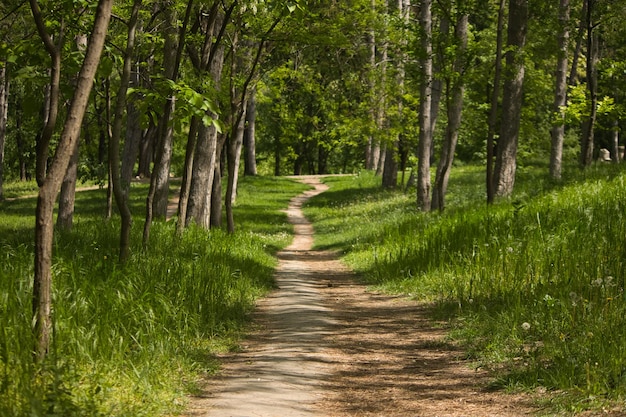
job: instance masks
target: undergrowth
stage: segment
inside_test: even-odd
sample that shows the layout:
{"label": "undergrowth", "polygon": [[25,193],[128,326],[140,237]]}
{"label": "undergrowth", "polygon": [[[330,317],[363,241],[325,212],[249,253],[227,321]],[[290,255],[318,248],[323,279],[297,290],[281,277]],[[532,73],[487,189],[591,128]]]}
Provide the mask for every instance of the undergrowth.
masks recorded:
{"label": "undergrowth", "polygon": [[291,228],[282,212],[290,198],[307,187],[288,180],[265,178],[245,178],[241,184],[235,215],[239,230],[232,236],[220,230],[207,231],[192,227],[181,237],[174,236],[175,221],[153,224],[149,251],[140,250],[142,217],[139,211],[145,197],[146,185],[138,185],[133,188],[134,221],[131,258],[124,266],[117,263],[118,219],[104,221],[102,214],[106,199],[104,189],[77,193],[75,225],[70,232],[56,232],[53,265],[53,341],[49,355],[41,365],[33,365],[32,301],[34,198],[0,202],[0,416],[148,416],[169,415],[182,409],[186,392],[192,392],[200,374],[215,372],[214,354],[221,351],[234,349],[256,299],[273,287],[272,273],[275,263],[274,252],[290,242]]}
{"label": "undergrowth", "polygon": [[494,371],[497,386],[546,390],[559,393],[559,407],[574,411],[587,407],[598,407],[608,401],[623,406],[626,395],[626,270],[626,175],[619,166],[596,166],[585,172],[572,172],[568,182],[556,183],[547,177],[545,168],[528,167],[519,171],[516,195],[490,206],[484,203],[483,171],[475,167],[458,168],[451,179],[447,210],[442,213],[420,213],[415,209],[415,191],[382,191],[378,185],[380,179],[367,173],[351,178],[327,178],[332,190],[312,200],[304,213],[314,221],[319,246],[344,250],[346,260],[368,283],[433,304],[433,313],[450,319],[453,337],[465,347],[471,360]]}

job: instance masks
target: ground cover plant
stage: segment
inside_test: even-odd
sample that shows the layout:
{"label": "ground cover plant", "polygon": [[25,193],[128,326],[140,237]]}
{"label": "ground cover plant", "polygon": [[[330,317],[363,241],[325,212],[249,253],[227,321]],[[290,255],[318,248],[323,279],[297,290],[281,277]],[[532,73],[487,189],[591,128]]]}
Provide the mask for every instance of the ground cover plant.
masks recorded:
{"label": "ground cover plant", "polygon": [[215,370],[210,356],[219,350],[233,349],[256,299],[271,288],[275,251],[289,243],[292,229],[281,210],[286,208],[288,200],[307,187],[286,179],[244,178],[239,189],[237,211],[238,231],[231,235],[219,230],[208,232],[192,227],[181,237],[175,237],[175,221],[153,225],[149,250],[141,251],[142,208],[147,190],[146,184],[133,184],[133,211],[136,215],[132,238],[133,254],[125,265],[117,263],[119,221],[114,217],[111,221],[104,220],[105,190],[89,190],[77,194],[75,222],[72,231],[56,233],[54,260],[54,334],[51,352],[41,366],[33,366],[32,353],[34,342],[31,330],[31,307],[33,264],[33,218],[35,198],[26,198],[0,203],[0,387],[0,416],[153,416],[174,413],[182,407],[185,393],[192,389],[199,374]]}
{"label": "ground cover plant", "polygon": [[472,362],[481,367],[489,367],[494,373],[494,386],[550,392],[548,409],[570,411],[611,406],[626,410],[626,301],[624,297],[626,234],[626,175],[620,167],[603,165],[586,172],[572,173],[569,183],[555,183],[542,174],[546,167],[526,166],[518,174],[517,193],[511,198],[487,207],[484,201],[483,171],[475,167],[457,168],[451,181],[449,210],[443,213],[424,214],[416,211],[414,191],[385,191],[377,187],[379,179],[369,174],[346,178],[327,178],[331,190],[312,200],[304,213],[315,222],[317,246],[345,251],[345,259],[368,283],[432,303],[433,314],[450,319],[452,337],[464,345]]}

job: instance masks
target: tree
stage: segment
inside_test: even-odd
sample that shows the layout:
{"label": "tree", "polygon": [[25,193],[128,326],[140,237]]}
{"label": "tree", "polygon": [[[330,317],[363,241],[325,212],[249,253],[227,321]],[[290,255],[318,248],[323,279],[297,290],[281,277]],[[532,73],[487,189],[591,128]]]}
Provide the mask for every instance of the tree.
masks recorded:
{"label": "tree", "polygon": [[589,109],[587,118],[583,121],[583,130],[581,140],[580,165],[587,168],[593,162],[594,142],[594,133],[597,116],[598,106],[598,96],[597,92],[598,84],[598,78],[597,67],[599,48],[598,44],[599,40],[596,29],[597,24],[594,20],[594,13],[597,0],[587,0],[586,19],[586,82],[589,99]]}
{"label": "tree", "polygon": [[256,151],[256,145],[255,147],[256,139],[255,133],[256,113],[256,88],[251,91],[247,104],[244,136],[243,143],[245,153],[244,164],[244,175],[249,176],[257,176]]}
{"label": "tree", "polygon": [[1,63],[2,67],[0,67],[0,202],[4,197],[3,187],[4,179],[4,170],[5,148],[7,127],[8,111],[9,85],[10,87],[9,75],[7,69],[8,63],[5,59],[5,62]]}
{"label": "tree", "polygon": [[126,107],[126,97],[131,78],[131,72],[139,10],[143,0],[134,0],[129,20],[127,24],[128,30],[126,47],[124,51],[123,64],[112,124],[109,146],[109,158],[111,169],[112,190],[121,216],[119,262],[124,262],[128,259],[130,248],[130,235],[132,218],[129,206],[130,178],[125,178],[120,171],[120,141],[122,133],[123,118]]}
{"label": "tree", "polygon": [[[149,193],[146,202],[146,219],[144,224],[143,241],[144,248],[148,245],[151,224],[154,216],[165,218],[167,211],[167,206],[169,195],[169,181],[173,136],[172,120],[176,99],[173,88],[166,99],[159,123],[158,140],[153,171],[151,176]],[[185,39],[194,1],[188,0],[182,24],[177,32],[175,26],[176,20],[172,10],[165,3],[166,27],[166,36],[164,46],[164,76],[171,86],[177,82],[185,43]]]}
{"label": "tree", "polygon": [[560,0],[559,13],[558,17],[560,30],[559,29],[558,52],[556,70],[555,96],[554,101],[554,116],[555,118],[551,133],[550,175],[556,179],[561,179],[563,146],[565,131],[565,107],[567,103],[567,79],[568,63],[569,35],[569,21],[570,7],[569,0]]}
{"label": "tree", "polygon": [[[51,308],[51,286],[52,282],[51,265],[53,234],[53,215],[54,203],[59,191],[63,177],[67,169],[72,154],[77,147],[80,128],[88,102],[95,74],[99,63],[107,32],[113,0],[100,0],[95,13],[94,24],[78,78],[73,96],[68,109],[67,116],[54,156],[47,174],[41,178],[37,202],[35,234],[35,261],[33,293],[34,331],[36,344],[34,351],[36,359],[41,360],[46,356],[49,348],[52,327]],[[30,0],[31,9],[41,37],[49,51],[56,51],[47,34],[43,16],[36,0]],[[38,161],[47,160],[47,155],[38,155]],[[53,68],[56,64],[57,55],[52,54]],[[45,150],[40,148],[40,153]]]}
{"label": "tree", "polygon": [[488,120],[487,147],[486,176],[487,202],[493,203],[495,195],[495,186],[493,169],[495,153],[494,141],[498,118],[498,107],[500,95],[500,90],[502,70],[502,56],[503,34],[505,4],[505,0],[499,0],[496,35],[496,46],[494,67],[494,77],[492,89],[490,97],[490,110]]}
{"label": "tree", "polygon": [[420,130],[417,157],[418,155],[417,194],[417,208],[423,211],[430,211],[430,189],[431,185],[430,174],[430,152],[433,132],[432,130],[431,115],[433,70],[432,51],[432,12],[431,8],[432,4],[432,0],[421,0],[420,17],[421,40],[420,61],[420,66],[422,70],[422,75],[420,93],[420,103],[419,118]]}
{"label": "tree", "polygon": [[445,198],[447,187],[457,145],[461,120],[465,85],[464,80],[464,72],[466,59],[465,54],[467,48],[468,38],[469,15],[464,9],[465,5],[463,1],[459,1],[457,6],[459,10],[454,32],[456,42],[455,54],[451,74],[445,78],[445,90],[447,117],[447,124],[439,162],[436,173],[431,209],[443,211],[445,207]]}
{"label": "tree", "polygon": [[524,79],[524,59],[523,52],[526,40],[526,34],[528,15],[528,0],[510,0],[507,36],[506,70],[504,80],[500,135],[497,146],[497,156],[494,175],[495,191],[495,196],[510,196],[514,187],[517,158],[517,153],[522,101],[522,91]]}

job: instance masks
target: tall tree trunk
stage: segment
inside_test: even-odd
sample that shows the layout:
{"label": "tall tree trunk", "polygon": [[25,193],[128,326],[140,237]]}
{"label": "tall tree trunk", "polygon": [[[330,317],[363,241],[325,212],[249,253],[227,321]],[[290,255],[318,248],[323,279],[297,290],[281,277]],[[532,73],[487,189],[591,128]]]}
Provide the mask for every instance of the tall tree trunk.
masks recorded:
{"label": "tall tree trunk", "polygon": [[[208,229],[211,225],[211,198],[213,183],[215,179],[215,166],[218,160],[218,131],[214,125],[208,126],[200,126],[198,136],[193,164],[193,168],[189,194],[189,199],[186,216],[186,220],[187,224],[192,221],[204,228]],[[216,89],[219,89],[221,80],[224,63],[224,45],[220,42],[217,46],[210,64],[210,74]],[[216,119],[217,115],[211,113],[211,117]]]}
{"label": "tall tree trunk", "polygon": [[418,209],[425,211],[430,210],[430,189],[431,185],[430,174],[430,152],[432,137],[431,109],[433,69],[432,54],[432,0],[421,0],[420,19],[420,24],[422,37],[421,42],[421,51],[420,66],[422,69],[420,95],[419,124],[420,127],[418,149],[417,202]]}
{"label": "tall tree trunk", "polygon": [[570,7],[569,0],[560,0],[559,13],[559,24],[560,28],[558,41],[559,45],[559,50],[557,59],[556,74],[555,96],[554,101],[554,114],[555,118],[551,132],[550,174],[553,179],[561,180],[562,164],[562,158],[565,129],[565,107],[567,103],[567,80],[568,60],[569,38],[569,21]]}
{"label": "tall tree trunk", "polygon": [[[468,15],[463,11],[456,24],[455,29],[455,38],[458,46],[453,69],[455,76],[455,80],[448,80],[446,84],[447,112],[448,123],[446,127],[445,137],[441,155],[436,174],[435,185],[433,190],[432,209],[437,209],[442,212],[445,208],[445,198],[456,147],[458,140],[458,133],[461,125],[461,121],[464,92],[464,80],[465,52],[467,47],[468,35]],[[464,7],[463,2],[459,2],[458,8]]]}
{"label": "tall tree trunk", "polygon": [[[152,200],[151,204],[152,208],[151,213],[154,218],[166,218],[169,193],[169,178],[173,145],[173,120],[176,98],[173,93],[166,99],[158,126],[157,152],[151,177],[151,192]],[[183,50],[185,32],[177,31],[177,16],[170,4],[164,4],[166,19],[164,33],[165,38],[164,49],[164,75],[167,80],[176,81],[178,77],[178,66],[181,61],[177,61],[178,50]]]}
{"label": "tall tree trunk", "polygon": [[4,161],[6,137],[7,128],[8,112],[9,84],[10,86],[9,75],[7,69],[7,62],[5,61],[0,69],[0,201],[4,200],[4,191],[3,187],[4,179]]}
{"label": "tall tree trunk", "polygon": [[[154,217],[166,218],[169,193],[169,177],[173,140],[173,127],[171,123],[175,105],[175,96],[171,95],[166,101],[159,125],[159,133],[154,166],[151,176],[150,187],[146,201],[146,217],[143,234],[143,246],[147,247],[149,239],[151,223]],[[176,20],[172,10],[166,4],[166,24],[171,27],[165,42],[165,49],[166,58],[164,58],[165,75],[167,79],[175,82],[178,78],[178,74],[185,43],[185,38],[194,0],[188,0],[182,24],[178,32],[178,36],[174,35]],[[171,53],[171,49],[175,50],[173,64],[169,63],[172,57],[167,55]]]}
{"label": "tall tree trunk", "polygon": [[486,179],[487,201],[490,205],[494,201],[495,193],[495,184],[493,171],[494,167],[495,147],[494,142],[498,119],[498,106],[500,94],[500,90],[502,66],[503,30],[504,22],[505,4],[505,0],[499,0],[497,27],[496,49],[493,87],[490,99],[490,111],[488,119],[487,153],[486,170]]}
{"label": "tall tree trunk", "polygon": [[[131,73],[135,40],[138,18],[138,14],[142,4],[142,0],[134,0],[130,18],[128,22],[127,42],[124,54],[123,68],[120,78],[120,84],[117,94],[109,144],[109,158],[111,170],[111,181],[113,194],[121,217],[120,236],[119,261],[124,262],[128,259],[130,252],[130,235],[132,223],[132,218],[129,205],[130,183],[130,174],[133,168],[129,169],[130,160],[134,161],[133,156],[125,156],[120,173],[120,143],[122,132],[124,112],[126,105],[126,97],[131,78]],[[132,154],[134,143],[124,147],[126,151]]]}
{"label": "tall tree trunk", "polygon": [[257,176],[256,151],[256,94],[256,90],[253,89],[248,100],[246,112],[246,122],[243,141],[244,141],[245,156],[244,163],[244,175],[249,176]]}
{"label": "tall tree trunk", "polygon": [[[377,128],[377,116],[380,99],[379,91],[377,91],[377,81],[376,72],[377,68],[376,41],[376,32],[374,28],[370,28],[368,32],[367,39],[369,54],[369,81],[368,79],[370,94],[370,116],[375,130]],[[366,144],[365,161],[365,168],[368,170],[373,170],[376,168],[380,154],[380,145],[375,131],[370,133]],[[370,5],[373,14],[377,14],[376,0],[371,0]]]}
{"label": "tall tree trunk", "polygon": [[588,118],[584,121],[581,142],[580,165],[583,167],[589,167],[593,161],[594,145],[594,133],[597,115],[598,100],[597,99],[597,86],[598,80],[597,65],[599,48],[598,47],[598,36],[594,30],[595,26],[593,19],[594,8],[597,0],[587,0],[586,26],[587,32],[587,60],[586,67],[587,87],[589,94],[590,106]]}
{"label": "tall tree trunk", "polygon": [[515,179],[518,141],[522,101],[522,93],[524,78],[524,64],[523,51],[525,46],[528,15],[528,0],[510,0],[509,6],[508,37],[507,42],[506,65],[507,71],[505,78],[503,92],[502,117],[494,176],[496,196],[510,196],[513,191]]}
{"label": "tall tree trunk", "polygon": [[[68,111],[67,117],[53,160],[40,188],[37,201],[35,235],[35,260],[33,294],[34,333],[36,344],[34,351],[35,359],[42,361],[49,349],[52,325],[51,314],[51,300],[52,276],[51,272],[53,235],[53,213],[55,200],[58,194],[64,174],[67,170],[71,156],[77,146],[79,133],[89,98],[94,78],[100,59],[110,19],[113,0],[100,0],[97,8],[92,32],[74,93]],[[36,0],[31,0],[31,7],[35,16],[40,12]]]}
{"label": "tall tree trunk", "polygon": [[[402,134],[398,134],[392,141],[386,144],[384,154],[384,161],[379,161],[382,171],[382,187],[390,189],[397,187],[398,171],[398,154],[402,138]],[[396,72],[397,70],[396,80],[398,87],[398,98],[397,109],[399,120],[402,120],[404,105],[403,100],[405,81],[405,63],[407,60],[407,54],[406,50],[407,44],[406,40],[402,40],[396,54]],[[397,13],[400,20],[404,25],[408,25],[409,20],[410,0],[397,0]],[[378,117],[380,113],[377,116],[377,123],[382,121]],[[403,32],[407,29],[403,27]]]}

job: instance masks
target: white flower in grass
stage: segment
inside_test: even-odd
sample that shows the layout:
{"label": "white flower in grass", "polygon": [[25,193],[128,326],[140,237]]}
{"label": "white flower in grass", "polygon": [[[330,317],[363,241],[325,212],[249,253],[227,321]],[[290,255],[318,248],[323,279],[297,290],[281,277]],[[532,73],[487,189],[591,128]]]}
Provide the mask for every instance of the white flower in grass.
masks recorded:
{"label": "white flower in grass", "polygon": [[525,322],[521,324],[522,329],[526,331],[530,330],[531,326],[530,323],[526,322]]}

